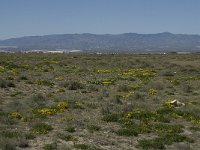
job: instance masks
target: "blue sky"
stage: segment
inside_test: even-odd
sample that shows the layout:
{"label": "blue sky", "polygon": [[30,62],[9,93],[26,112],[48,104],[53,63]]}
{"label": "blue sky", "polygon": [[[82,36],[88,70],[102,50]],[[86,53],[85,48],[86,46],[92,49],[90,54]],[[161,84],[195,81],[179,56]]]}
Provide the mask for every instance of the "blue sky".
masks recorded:
{"label": "blue sky", "polygon": [[0,0],[0,39],[8,39],[6,38],[34,35],[60,34],[73,33],[88,33],[103,34],[108,33],[112,34],[127,33],[131,32],[134,33],[153,33],[168,32],[177,33],[196,34],[200,34],[200,0]]}

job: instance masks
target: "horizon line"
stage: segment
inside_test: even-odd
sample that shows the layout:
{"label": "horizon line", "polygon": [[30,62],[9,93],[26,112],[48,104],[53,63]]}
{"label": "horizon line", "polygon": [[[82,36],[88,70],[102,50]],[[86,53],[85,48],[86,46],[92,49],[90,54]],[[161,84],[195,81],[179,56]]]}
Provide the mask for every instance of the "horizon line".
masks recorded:
{"label": "horizon line", "polygon": [[28,35],[16,37],[4,38],[6,39],[0,39],[0,41],[8,40],[13,39],[21,38],[30,37],[41,37],[45,36],[60,35],[80,35],[84,34],[99,35],[115,35],[130,34],[134,34],[145,35],[149,35],[162,34],[166,34],[181,35],[196,35],[200,36],[200,34],[196,33],[197,34],[193,33],[174,33],[166,31],[165,32],[149,33],[142,33],[132,32],[116,33],[90,33],[86,32],[80,33],[54,33],[50,34],[36,35]]}

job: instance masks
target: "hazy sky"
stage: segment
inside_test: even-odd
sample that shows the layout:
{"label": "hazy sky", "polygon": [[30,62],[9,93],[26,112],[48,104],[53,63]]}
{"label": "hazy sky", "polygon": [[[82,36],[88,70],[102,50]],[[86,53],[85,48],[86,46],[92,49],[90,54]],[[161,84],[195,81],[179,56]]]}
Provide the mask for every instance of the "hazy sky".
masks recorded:
{"label": "hazy sky", "polygon": [[14,37],[18,37],[32,35],[61,34],[70,33],[91,33],[100,34],[109,33],[113,34],[133,32],[134,33],[154,33],[165,32],[195,34],[200,34],[200,0],[0,0],[0,39],[4,39]]}

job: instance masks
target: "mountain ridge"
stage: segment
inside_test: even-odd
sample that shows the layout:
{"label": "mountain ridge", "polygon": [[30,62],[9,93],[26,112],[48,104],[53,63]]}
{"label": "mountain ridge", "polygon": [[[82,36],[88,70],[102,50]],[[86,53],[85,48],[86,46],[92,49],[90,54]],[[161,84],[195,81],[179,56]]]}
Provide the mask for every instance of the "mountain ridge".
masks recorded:
{"label": "mountain ridge", "polygon": [[[168,32],[161,32],[163,33],[149,34],[128,33],[118,34],[93,34],[89,33],[75,34],[55,34],[39,36],[26,36],[17,38],[13,38],[4,40],[0,40],[0,48],[3,47],[4,49],[25,50],[36,50],[34,49],[50,50],[48,49],[54,50],[59,49],[72,50],[74,49],[86,51],[100,51],[98,52],[105,51],[200,51],[200,35],[194,34],[175,34]],[[11,48],[14,46],[16,48]]]}

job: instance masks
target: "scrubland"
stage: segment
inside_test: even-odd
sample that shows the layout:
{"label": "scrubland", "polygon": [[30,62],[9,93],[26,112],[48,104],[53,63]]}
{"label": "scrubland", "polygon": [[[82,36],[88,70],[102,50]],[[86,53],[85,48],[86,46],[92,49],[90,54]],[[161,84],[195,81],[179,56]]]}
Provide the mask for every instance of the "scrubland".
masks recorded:
{"label": "scrubland", "polygon": [[[60,54],[26,53],[0,53],[0,149],[5,150],[24,149],[37,150],[66,150],[70,149],[93,150],[108,150],[161,149],[166,149],[195,150],[200,148],[200,59],[200,55],[194,54],[181,55],[173,54],[162,55],[156,54],[104,54],[100,55],[94,54]],[[173,100],[177,100],[185,104],[184,106],[175,107],[169,103]]]}

